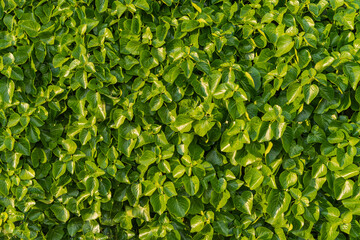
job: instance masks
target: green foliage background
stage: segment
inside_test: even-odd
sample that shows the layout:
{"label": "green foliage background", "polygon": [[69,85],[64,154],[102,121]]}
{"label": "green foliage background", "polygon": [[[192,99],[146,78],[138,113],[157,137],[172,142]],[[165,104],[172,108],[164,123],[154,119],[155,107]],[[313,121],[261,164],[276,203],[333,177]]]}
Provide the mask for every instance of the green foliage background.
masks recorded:
{"label": "green foliage background", "polygon": [[68,0],[52,1],[0,0],[0,239],[169,239],[234,239],[251,240],[318,239],[325,240],[360,239],[360,187],[359,176],[360,156],[359,129],[360,77],[360,2],[353,0],[259,0],[241,1],[219,0]]}

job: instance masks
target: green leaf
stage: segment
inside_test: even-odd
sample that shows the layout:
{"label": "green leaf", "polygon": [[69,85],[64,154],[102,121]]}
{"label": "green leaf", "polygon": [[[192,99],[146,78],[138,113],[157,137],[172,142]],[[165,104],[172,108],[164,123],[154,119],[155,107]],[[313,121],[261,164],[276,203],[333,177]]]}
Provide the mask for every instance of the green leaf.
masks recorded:
{"label": "green leaf", "polygon": [[195,176],[189,177],[185,175],[182,179],[183,180],[183,184],[186,192],[191,196],[195,195],[198,191],[200,186],[200,182],[197,176]]}
{"label": "green leaf", "polygon": [[344,133],[340,131],[336,131],[338,132],[335,132],[329,135],[327,139],[329,143],[333,144],[337,143],[341,143],[344,139]]}
{"label": "green leaf", "polygon": [[67,222],[70,217],[70,214],[68,210],[62,205],[58,203],[54,203],[50,208],[51,210],[54,214],[57,219],[62,222]]}
{"label": "green leaf", "polygon": [[315,98],[318,94],[319,93],[319,89],[317,85],[313,84],[311,85],[305,85],[303,89],[304,93],[305,100],[306,104],[310,104]]}
{"label": "green leaf", "polygon": [[63,239],[64,234],[65,234],[63,230],[63,227],[61,226],[57,226],[53,228],[46,234],[46,239],[57,240],[59,240]]}
{"label": "green leaf", "polygon": [[169,197],[172,197],[177,195],[177,192],[174,184],[173,183],[168,181],[169,182],[165,182],[164,186],[164,190],[165,194]]}
{"label": "green leaf", "polygon": [[7,180],[0,179],[0,192],[1,196],[5,197],[9,195],[10,184],[11,183]]}
{"label": "green leaf", "polygon": [[72,237],[76,235],[76,233],[80,231],[83,225],[83,222],[81,218],[71,218],[68,223],[67,226],[67,230],[69,235]]}
{"label": "green leaf", "polygon": [[81,70],[75,73],[75,79],[82,87],[86,89],[88,85],[87,77],[87,73],[85,71]]}
{"label": "green leaf", "polygon": [[301,49],[303,50],[299,51],[298,55],[299,61],[299,67],[302,69],[306,67],[311,61],[311,56],[310,52],[306,49]]}
{"label": "green leaf", "polygon": [[181,69],[182,69],[184,73],[187,78],[191,78],[190,77],[192,73],[194,68],[194,64],[190,59],[186,59],[185,61],[181,63]]}
{"label": "green leaf", "polygon": [[289,104],[295,101],[296,99],[300,94],[302,90],[301,85],[297,83],[293,83],[288,87],[286,95],[288,100],[287,104],[288,103]]}
{"label": "green leaf", "polygon": [[15,126],[19,123],[20,119],[20,115],[17,113],[12,113],[9,117],[7,124],[7,127],[10,128]]}
{"label": "green leaf", "polygon": [[162,2],[164,2],[167,6],[171,6],[172,4],[172,0],[162,0]]}
{"label": "green leaf", "polygon": [[54,68],[57,68],[62,67],[62,66],[69,58],[60,54],[58,54],[54,56],[53,60],[52,64],[53,63]]}
{"label": "green leaf", "polygon": [[308,135],[307,140],[308,143],[323,143],[325,141],[326,137],[325,132],[317,125],[315,125],[312,129],[310,134]]}
{"label": "green leaf", "polygon": [[0,81],[0,102],[11,103],[12,103],[13,96],[15,88],[15,85],[13,81],[11,80],[8,80],[4,81]]}
{"label": "green leaf", "polygon": [[25,80],[24,79],[24,74],[22,69],[16,66],[12,67],[11,71],[11,75],[10,78],[14,80],[21,81]]}
{"label": "green leaf", "polygon": [[353,193],[354,182],[351,180],[346,180],[343,178],[337,178],[334,182],[334,192],[336,200],[340,200],[345,199],[351,196]]}
{"label": "green leaf", "polygon": [[142,193],[142,184],[138,183],[133,183],[131,186],[131,191],[134,196],[137,200],[141,197]]}
{"label": "green leaf", "polygon": [[145,11],[149,11],[150,9],[150,7],[147,1],[148,0],[136,0],[134,4],[135,6]]}
{"label": "green leaf", "polygon": [[220,179],[215,178],[211,181],[211,185],[214,191],[218,193],[224,192],[226,189],[227,185],[227,181],[223,178],[218,178]]}
{"label": "green leaf", "polygon": [[98,190],[99,188],[99,182],[97,178],[93,177],[88,177],[90,178],[86,179],[85,183],[86,191],[90,193],[92,197]]}
{"label": "green leaf", "polygon": [[173,83],[176,79],[180,73],[180,68],[179,68],[175,66],[171,67],[168,67],[166,68],[163,76],[165,81],[169,83]]}
{"label": "green leaf", "polygon": [[183,165],[180,165],[176,166],[174,170],[172,172],[174,178],[179,178],[184,174],[186,169],[185,168]]}
{"label": "green leaf", "polygon": [[325,176],[327,172],[327,166],[326,168],[325,164],[319,163],[315,164],[314,164],[312,168],[312,176],[313,178],[317,178]]}
{"label": "green leaf", "polygon": [[166,195],[162,194],[160,194],[157,192],[156,192],[150,196],[150,202],[155,212],[162,214],[166,209],[167,198]]}
{"label": "green leaf", "polygon": [[75,142],[70,139],[65,139],[67,140],[62,140],[61,145],[62,143],[63,148],[69,153],[67,154],[74,154],[77,148],[77,146]]}
{"label": "green leaf", "polygon": [[212,128],[215,124],[215,122],[211,122],[207,120],[198,120],[194,125],[194,132],[198,135],[202,137],[206,135]]}
{"label": "green leaf", "polygon": [[[170,27],[168,23],[163,24],[165,25],[160,25],[156,27],[156,38],[160,41],[158,42],[163,42],[165,39],[168,33],[168,31]],[[153,54],[155,51],[153,48],[152,50]],[[155,54],[158,55],[160,54]],[[158,52],[157,50],[156,52]]]}
{"label": "green leaf", "polygon": [[54,178],[57,179],[59,179],[64,173],[65,175],[66,169],[66,164],[60,161],[55,161],[57,162],[53,163],[52,173]]}
{"label": "green leaf", "polygon": [[279,179],[280,183],[283,189],[287,189],[292,186],[296,184],[298,179],[296,173],[287,171],[284,171],[280,174]]}
{"label": "green leaf", "polygon": [[35,55],[38,61],[42,63],[43,62],[44,62],[46,54],[47,54],[46,47],[46,45],[45,44],[41,42],[37,42],[35,45]]}
{"label": "green leaf", "polygon": [[105,12],[107,10],[108,6],[108,0],[95,0],[96,10],[100,13]]}
{"label": "green leaf", "polygon": [[23,21],[19,21],[19,25],[29,36],[30,37],[37,37],[39,33],[41,28],[40,24],[32,20],[21,20]]}
{"label": "green leaf", "polygon": [[191,232],[199,232],[203,229],[204,225],[204,217],[202,216],[195,215],[197,216],[192,217],[190,222],[191,228]]}
{"label": "green leaf", "polygon": [[153,163],[157,160],[157,158],[154,152],[149,150],[146,150],[142,155],[139,160],[139,162],[140,164],[145,166],[147,167]]}
{"label": "green leaf", "polygon": [[141,29],[141,21],[139,17],[137,16],[133,18],[132,21],[131,26],[131,30],[133,34],[139,34]]}
{"label": "green leaf", "polygon": [[253,195],[251,191],[245,191],[240,194],[242,195],[236,195],[234,199],[234,204],[236,208],[240,211],[249,215],[251,215],[253,204]]}
{"label": "green leaf", "polygon": [[186,214],[190,208],[190,200],[182,196],[176,196],[178,197],[173,197],[168,200],[167,203],[167,208],[171,214],[172,214],[177,217],[181,218],[185,217]]}
{"label": "green leaf", "polygon": [[327,57],[316,63],[315,68],[318,72],[322,72],[323,71],[327,68],[333,63],[335,59],[334,58],[329,56],[330,57]]}
{"label": "green leaf", "polygon": [[190,32],[198,28],[199,26],[200,28],[200,22],[195,20],[184,20],[181,24],[181,31],[186,32]]}
{"label": "green leaf", "polygon": [[[16,189],[16,193],[15,193],[17,200],[21,200],[20,201],[26,196],[28,190],[27,188],[22,186],[18,186]],[[6,184],[5,185],[6,187]]]}
{"label": "green leaf", "polygon": [[188,132],[191,130],[192,126],[192,124],[193,120],[188,116],[183,114],[184,115],[178,115],[175,121],[171,126],[174,131],[177,131],[181,133]]}
{"label": "green leaf", "polygon": [[29,141],[25,138],[24,138],[20,139],[21,140],[15,142],[15,151],[18,153],[20,153],[26,156],[30,156],[31,150]]}
{"label": "green leaf", "polygon": [[356,90],[358,83],[360,80],[360,67],[358,64],[354,63],[346,63],[348,64],[344,64],[343,70],[346,76],[348,77],[350,85],[353,89],[354,90]]}
{"label": "green leaf", "polygon": [[245,173],[244,179],[246,183],[251,190],[258,188],[260,186],[264,179],[264,177],[261,172],[257,169],[255,168],[253,168],[251,169]]}
{"label": "green leaf", "polygon": [[[341,171],[336,174],[336,177],[341,177],[345,179],[348,179],[358,175],[359,174],[359,170],[358,166],[354,164],[350,164],[350,165],[346,167]],[[324,171],[326,174],[326,167]]]}
{"label": "green leaf", "polygon": [[276,43],[277,50],[275,54],[275,57],[279,57],[289,52],[294,46],[294,41],[293,41],[291,36],[287,35],[283,35],[281,36],[280,36]]}
{"label": "green leaf", "polygon": [[331,7],[335,10],[340,7],[344,4],[344,1],[342,0],[330,0]]}
{"label": "green leaf", "polygon": [[19,176],[21,180],[29,180],[34,178],[35,177],[35,173],[33,169],[27,164],[26,163],[21,171]]}
{"label": "green leaf", "polygon": [[156,111],[160,109],[162,107],[163,103],[164,102],[162,97],[160,96],[162,95],[158,95],[156,96],[150,100],[150,110],[152,111]]}
{"label": "green leaf", "polygon": [[355,94],[355,99],[359,104],[360,102],[360,88],[357,88]]}
{"label": "green leaf", "polygon": [[286,192],[274,189],[273,188],[270,192],[269,196],[267,198],[267,202],[269,203],[266,209],[266,212],[274,219],[278,218],[281,214],[288,210],[291,199],[290,195]]}
{"label": "green leaf", "polygon": [[36,142],[40,141],[40,130],[38,128],[31,125],[30,125],[28,129],[27,130],[27,134],[26,132],[28,140],[32,143],[36,143]]}
{"label": "green leaf", "polygon": [[300,145],[292,145],[290,148],[289,152],[289,156],[292,158],[299,156],[300,156],[301,152],[302,153],[304,149],[304,147]]}

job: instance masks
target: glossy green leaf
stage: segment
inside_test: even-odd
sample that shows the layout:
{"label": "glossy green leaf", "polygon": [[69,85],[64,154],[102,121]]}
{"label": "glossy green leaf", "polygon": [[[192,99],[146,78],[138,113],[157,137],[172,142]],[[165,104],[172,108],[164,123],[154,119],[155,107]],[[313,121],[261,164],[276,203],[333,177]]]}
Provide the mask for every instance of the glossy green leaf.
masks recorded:
{"label": "glossy green leaf", "polygon": [[266,209],[266,211],[271,217],[275,219],[277,218],[289,208],[289,205],[291,200],[291,196],[286,192],[274,189],[272,190],[271,190],[269,195],[267,199],[268,205]]}
{"label": "glossy green leaf", "polygon": [[347,198],[351,196],[353,192],[353,188],[354,182],[351,180],[346,180],[342,178],[339,178],[334,181],[334,193],[337,200],[339,200]]}
{"label": "glossy green leaf", "polygon": [[108,7],[108,0],[95,0],[95,3],[97,11],[101,13],[102,12],[106,11]]}
{"label": "glossy green leaf", "polygon": [[276,51],[275,56],[278,57],[283,55],[290,51],[293,47],[294,46],[294,42],[291,37],[292,36],[286,35],[280,36],[276,43],[277,50]]}
{"label": "glossy green leaf", "polygon": [[178,115],[174,123],[172,124],[172,128],[177,131],[182,132],[180,133],[188,132],[190,131],[192,127],[192,123],[193,121],[189,116],[185,115]]}
{"label": "glossy green leaf", "polygon": [[62,205],[58,203],[54,203],[50,208],[51,210],[54,214],[57,219],[62,222],[67,222],[70,216],[70,214],[68,210]]}
{"label": "glossy green leaf", "polygon": [[264,177],[261,172],[257,169],[256,168],[252,168],[247,172],[245,174],[244,179],[246,183],[249,187],[251,190],[255,189],[260,186],[264,179]]}
{"label": "glossy green leaf", "polygon": [[185,216],[188,211],[190,207],[190,201],[188,198],[181,196],[177,196],[179,197],[174,197],[170,198],[167,202],[167,207],[171,214],[172,214],[177,217],[181,218]]}
{"label": "glossy green leaf", "polygon": [[360,80],[360,66],[357,64],[353,63],[349,63],[344,65],[343,70],[347,77],[348,77],[350,85],[355,91]]}
{"label": "glossy green leaf", "polygon": [[83,224],[83,222],[81,218],[71,218],[68,223],[67,226],[67,230],[70,236],[74,237],[76,233],[82,228]]}
{"label": "glossy green leaf", "polygon": [[33,20],[22,20],[24,21],[19,21],[19,25],[29,36],[30,37],[36,37],[39,33],[41,27],[39,23],[38,23]]}
{"label": "glossy green leaf", "polygon": [[305,101],[307,104],[310,104],[318,94],[319,93],[319,89],[317,85],[311,84],[313,85],[305,85],[303,89],[304,93]]}
{"label": "glossy green leaf", "polygon": [[15,151],[18,153],[20,153],[27,156],[30,156],[31,151],[30,146],[30,145],[29,141],[25,138],[21,139],[20,140],[15,142]]}
{"label": "glossy green leaf", "polygon": [[191,220],[191,232],[198,232],[202,230],[204,226],[204,217],[200,216],[194,216]]}
{"label": "glossy green leaf", "polygon": [[58,161],[54,163],[52,169],[52,173],[54,178],[56,179],[60,178],[64,173],[65,175],[66,169],[66,164],[62,162]]}
{"label": "glossy green leaf", "polygon": [[298,179],[296,173],[292,172],[284,171],[280,174],[279,179],[280,183],[283,188],[286,189],[296,184],[296,183]]}
{"label": "glossy green leaf", "polygon": [[147,150],[146,150],[141,157],[140,156],[139,162],[141,165],[148,166],[155,162],[157,158],[156,157],[155,153],[151,151]]}
{"label": "glossy green leaf", "polygon": [[246,214],[251,215],[252,210],[253,206],[253,200],[254,200],[252,192],[248,191],[245,191],[240,194],[242,195],[237,195],[234,200],[234,204],[237,209]]}

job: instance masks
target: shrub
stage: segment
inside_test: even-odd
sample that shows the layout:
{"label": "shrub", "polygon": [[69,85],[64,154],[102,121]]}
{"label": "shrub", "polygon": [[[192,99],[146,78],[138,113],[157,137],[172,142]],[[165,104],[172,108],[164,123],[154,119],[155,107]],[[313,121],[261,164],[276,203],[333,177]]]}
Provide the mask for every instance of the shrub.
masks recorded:
{"label": "shrub", "polygon": [[350,0],[291,1],[169,0],[73,0],[46,1],[0,0],[0,239],[200,239],[281,239],[360,239],[359,139],[360,67],[359,2]]}

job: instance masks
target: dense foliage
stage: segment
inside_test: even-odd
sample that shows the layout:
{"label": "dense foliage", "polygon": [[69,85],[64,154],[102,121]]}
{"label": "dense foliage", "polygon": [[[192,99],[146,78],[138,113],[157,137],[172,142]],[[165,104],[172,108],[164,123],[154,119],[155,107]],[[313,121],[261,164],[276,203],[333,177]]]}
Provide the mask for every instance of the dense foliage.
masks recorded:
{"label": "dense foliage", "polygon": [[360,30],[359,1],[347,0],[258,0],[242,1],[220,0],[62,0],[56,1],[0,0],[0,239],[179,239],[235,239],[250,240],[319,239],[323,240],[360,239],[360,182],[359,178],[360,154],[360,86]]}

